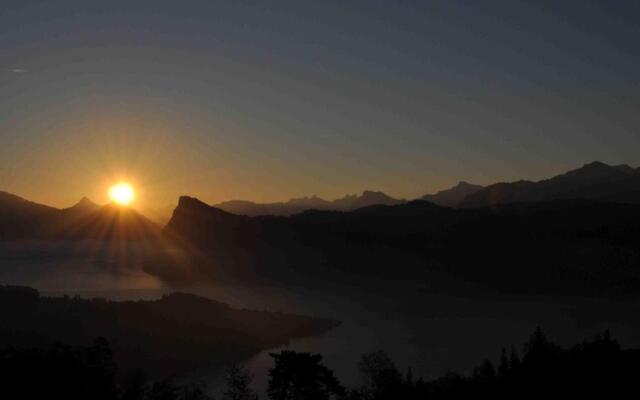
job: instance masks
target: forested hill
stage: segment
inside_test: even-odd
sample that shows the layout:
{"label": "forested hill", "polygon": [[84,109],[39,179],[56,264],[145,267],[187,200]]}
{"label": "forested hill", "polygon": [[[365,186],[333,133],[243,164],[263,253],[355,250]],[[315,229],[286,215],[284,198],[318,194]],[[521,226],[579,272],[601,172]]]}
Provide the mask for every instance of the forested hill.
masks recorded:
{"label": "forested hill", "polygon": [[190,294],[174,293],[152,301],[134,301],[116,302],[103,299],[59,298],[41,297],[36,290],[24,287],[0,286],[0,340],[3,344],[21,347],[45,346],[57,342],[75,345],[89,345],[95,337],[105,337],[113,344],[117,360],[125,368],[142,367],[156,375],[166,375],[203,365],[223,365],[241,360],[264,349],[280,346],[293,338],[319,334],[337,326],[338,322],[334,320],[273,312],[245,310],[232,308],[226,304]]}

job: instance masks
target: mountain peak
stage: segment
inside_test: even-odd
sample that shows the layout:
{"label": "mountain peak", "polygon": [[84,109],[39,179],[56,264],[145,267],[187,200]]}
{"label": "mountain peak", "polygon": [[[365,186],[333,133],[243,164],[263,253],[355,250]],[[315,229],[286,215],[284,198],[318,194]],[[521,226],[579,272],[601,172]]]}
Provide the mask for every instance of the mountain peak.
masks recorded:
{"label": "mountain peak", "polygon": [[592,161],[594,162],[586,163],[580,168],[599,168],[606,167],[606,168],[610,167],[609,165],[603,162],[599,161]]}
{"label": "mountain peak", "polygon": [[601,200],[614,202],[633,203],[638,203],[638,188],[640,183],[638,171],[626,164],[616,165],[609,165],[600,161],[593,161],[580,167],[544,180],[533,182],[522,181],[507,183],[494,184],[467,198],[462,205],[466,207],[479,207],[510,203],[533,202],[569,199]]}
{"label": "mountain peak", "polygon": [[459,181],[458,184],[453,188],[466,188],[475,187],[479,187],[479,185],[475,185],[470,183],[466,181]]}
{"label": "mountain peak", "polygon": [[573,171],[588,170],[605,170],[622,172],[629,173],[635,173],[636,169],[633,168],[626,164],[612,165],[607,164],[603,162],[598,161],[594,161],[589,163],[584,164],[582,167]]}
{"label": "mountain peak", "polygon": [[372,198],[385,199],[390,199],[390,195],[389,197],[386,193],[380,191],[364,190],[362,193],[361,198],[366,199]]}
{"label": "mountain peak", "polygon": [[217,207],[209,205],[194,197],[186,196],[182,195],[184,196],[180,196],[177,208],[174,211],[174,217],[176,213],[206,213],[206,215],[234,215]]}
{"label": "mountain peak", "polygon": [[448,189],[442,190],[434,194],[428,194],[421,197],[421,200],[428,201],[440,206],[451,207],[458,207],[461,202],[468,196],[482,189],[482,186],[469,183],[465,181],[460,181],[458,184]]}
{"label": "mountain peak", "polygon": [[556,176],[546,181],[561,181],[592,180],[597,181],[620,178],[624,179],[629,175],[635,174],[634,169],[625,164],[614,166],[598,161],[596,161],[585,164],[581,167]]}
{"label": "mountain peak", "polygon": [[84,208],[82,209],[91,208],[96,209],[100,207],[100,206],[85,196],[86,197],[83,197],[74,205],[70,208]]}
{"label": "mountain peak", "polygon": [[178,206],[178,208],[196,208],[209,207],[207,204],[198,199],[194,197],[184,195],[179,197]]}

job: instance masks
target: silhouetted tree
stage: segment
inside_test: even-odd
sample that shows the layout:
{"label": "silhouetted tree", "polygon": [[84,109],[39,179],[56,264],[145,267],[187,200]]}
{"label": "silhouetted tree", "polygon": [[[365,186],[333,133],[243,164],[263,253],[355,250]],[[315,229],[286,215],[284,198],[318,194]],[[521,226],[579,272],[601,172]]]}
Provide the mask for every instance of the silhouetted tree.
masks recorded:
{"label": "silhouetted tree", "polygon": [[516,369],[520,367],[521,361],[515,346],[512,345],[510,354],[509,363],[510,369]]}
{"label": "silhouetted tree", "polygon": [[394,394],[397,394],[402,387],[402,376],[386,352],[381,350],[363,355],[358,365],[363,383],[361,390],[364,398],[374,400],[394,399]]}
{"label": "silhouetted tree", "polygon": [[146,373],[140,370],[134,372],[125,379],[121,387],[120,396],[120,400],[144,400],[150,388],[150,384],[149,379]]}
{"label": "silhouetted tree", "polygon": [[488,384],[494,383],[496,380],[496,374],[495,369],[492,363],[488,360],[484,360],[479,366],[475,368],[473,374],[473,378],[477,383]]}
{"label": "silhouetted tree", "polygon": [[111,351],[105,340],[99,339],[91,347],[80,347],[76,348],[63,345],[56,345],[49,349],[7,349],[0,352],[0,397],[28,399],[53,398],[62,398],[66,400],[86,399],[107,400],[114,400],[118,396],[115,381],[115,365]]}
{"label": "silhouetted tree", "polygon": [[180,390],[180,396],[177,400],[213,400],[213,398],[205,393],[202,387],[195,385],[185,385]]}
{"label": "silhouetted tree", "polygon": [[500,359],[497,370],[497,376],[499,379],[503,379],[508,373],[509,369],[509,359],[507,355],[507,352],[505,348],[502,348],[501,352]]}
{"label": "silhouetted tree", "polygon": [[270,399],[275,400],[323,400],[344,396],[346,391],[334,375],[332,371],[322,364],[322,356],[318,354],[302,353],[291,351],[283,351],[278,354],[269,354],[275,359],[275,365],[269,372],[269,379],[268,394]]}
{"label": "silhouetted tree", "polygon": [[233,364],[227,369],[225,378],[226,382],[226,388],[223,394],[223,400],[254,400],[258,398],[257,394],[250,387],[252,379],[249,373],[242,365],[237,364]]}
{"label": "silhouetted tree", "polygon": [[[463,398],[522,399],[537,399],[550,397],[571,398],[623,398],[640,394],[640,388],[636,383],[639,377],[638,368],[640,364],[640,350],[622,350],[617,342],[613,340],[608,332],[568,349],[563,348],[550,341],[539,327],[533,333],[525,345],[523,354],[521,359],[513,346],[509,357],[506,349],[501,349],[500,362],[497,370],[490,361],[486,360],[474,369],[473,374],[467,377],[454,373],[449,373],[442,377],[428,382],[418,379],[412,386],[409,372],[401,387],[397,385],[387,390],[385,395],[387,399],[416,400],[458,399]],[[367,371],[389,370],[393,364],[383,352],[377,352],[365,356],[366,362],[362,363]],[[347,400],[368,400],[374,398],[375,392],[368,387],[350,391]],[[385,375],[368,372],[370,386],[379,386],[387,379],[377,379],[373,377]]]}
{"label": "silhouetted tree", "polygon": [[175,384],[171,378],[167,378],[153,383],[146,397],[146,400],[176,400],[178,397],[179,387]]}
{"label": "silhouetted tree", "polygon": [[204,392],[203,388],[195,384],[187,385],[176,385],[171,378],[155,382],[151,382],[146,374],[142,371],[137,371],[127,377],[121,387],[119,400],[214,400]]}

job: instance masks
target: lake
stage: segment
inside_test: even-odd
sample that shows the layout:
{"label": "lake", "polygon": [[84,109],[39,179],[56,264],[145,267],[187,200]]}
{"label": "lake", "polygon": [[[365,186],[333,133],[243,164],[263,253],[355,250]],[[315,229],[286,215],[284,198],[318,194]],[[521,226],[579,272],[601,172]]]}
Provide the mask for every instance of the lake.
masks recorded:
{"label": "lake", "polygon": [[[640,347],[640,302],[603,300],[573,297],[522,296],[499,294],[464,284],[452,295],[433,290],[434,282],[391,282],[368,279],[353,283],[309,282],[299,285],[263,284],[215,284],[179,288],[239,307],[298,313],[335,318],[342,322],[341,326],[321,336],[294,340],[285,347],[293,350],[320,353],[324,356],[326,365],[334,371],[343,384],[349,386],[358,385],[357,362],[363,353],[383,349],[389,353],[402,372],[411,367],[415,376],[436,377],[448,371],[468,372],[485,358],[497,360],[502,347],[520,346],[537,326],[542,326],[552,339],[564,344],[573,344],[607,328],[625,346]],[[41,291],[43,295],[59,295],[63,294],[116,299],[151,299],[176,290],[135,267],[136,261],[141,253],[150,250],[129,246],[115,249],[96,242],[0,243],[0,284],[18,284],[31,286]],[[260,352],[245,362],[254,376],[254,386],[263,394],[267,384],[267,373],[272,364],[268,353],[279,349]],[[204,368],[181,378],[204,382],[214,389],[219,386],[220,371]]]}

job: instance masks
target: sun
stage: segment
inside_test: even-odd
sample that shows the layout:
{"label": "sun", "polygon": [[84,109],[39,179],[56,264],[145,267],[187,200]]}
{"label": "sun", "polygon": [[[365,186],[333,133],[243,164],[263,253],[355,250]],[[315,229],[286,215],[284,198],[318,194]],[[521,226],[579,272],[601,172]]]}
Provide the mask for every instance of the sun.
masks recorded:
{"label": "sun", "polygon": [[130,184],[125,182],[121,182],[114,185],[110,187],[108,193],[110,198],[113,202],[123,206],[126,206],[132,203],[135,198],[135,192],[133,188]]}

